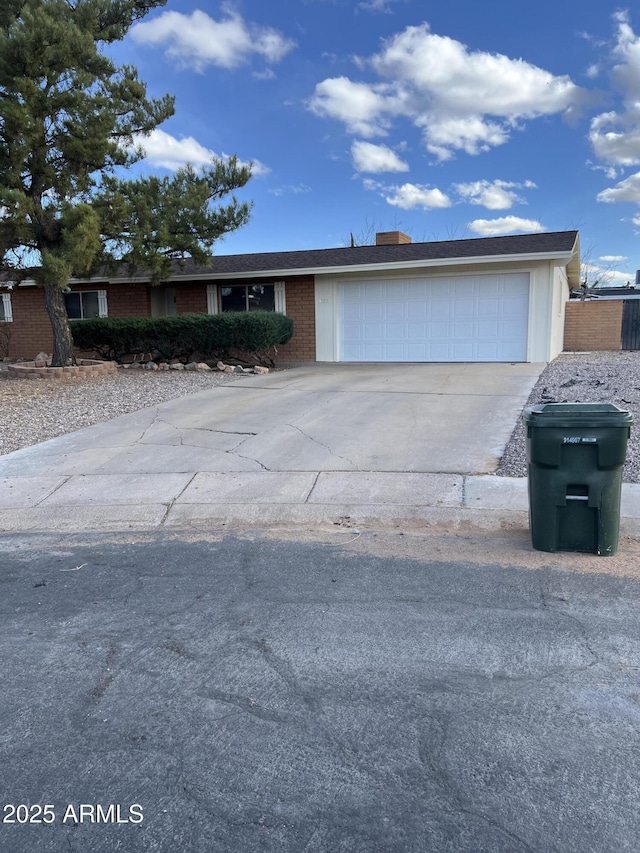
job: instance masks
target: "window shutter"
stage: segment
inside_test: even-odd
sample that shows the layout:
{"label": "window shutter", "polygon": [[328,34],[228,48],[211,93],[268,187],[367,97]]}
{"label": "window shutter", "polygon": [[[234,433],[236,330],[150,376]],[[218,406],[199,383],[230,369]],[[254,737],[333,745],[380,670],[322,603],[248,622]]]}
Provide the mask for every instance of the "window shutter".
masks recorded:
{"label": "window shutter", "polygon": [[106,290],[98,290],[98,309],[99,317],[108,317],[107,298],[107,294]]}
{"label": "window shutter", "polygon": [[218,314],[218,288],[216,284],[207,284],[207,311],[209,315],[213,315]]}
{"label": "window shutter", "polygon": [[286,306],[285,285],[285,281],[276,281],[274,284],[274,294],[275,310],[277,313],[286,314]]}
{"label": "window shutter", "polygon": [[11,299],[11,294],[7,293],[2,294],[3,312],[5,322],[13,322],[12,310]]}

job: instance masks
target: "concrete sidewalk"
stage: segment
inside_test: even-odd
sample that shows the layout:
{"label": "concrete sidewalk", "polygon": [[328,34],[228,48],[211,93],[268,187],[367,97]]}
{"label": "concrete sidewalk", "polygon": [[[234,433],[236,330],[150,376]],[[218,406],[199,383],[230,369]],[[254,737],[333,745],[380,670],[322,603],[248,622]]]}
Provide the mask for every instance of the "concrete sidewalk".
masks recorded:
{"label": "concrete sidewalk", "polygon": [[[344,526],[396,527],[403,524],[490,529],[527,525],[527,480],[500,478],[491,474],[542,365],[312,365],[206,391],[143,410],[0,457],[0,532],[102,530],[234,525],[338,524]],[[640,529],[640,485],[623,486],[622,532],[632,536]]]}
{"label": "concrete sidewalk", "polygon": [[[203,472],[192,474],[168,474],[41,476],[16,477],[0,481],[0,532],[108,530],[130,529],[238,526],[275,526],[293,524],[331,524],[347,527],[396,528],[403,525],[454,529],[475,528],[490,531],[512,526],[526,528],[528,524],[527,479],[502,478],[490,475],[466,475],[372,472]],[[640,536],[640,484],[622,485],[621,535]]]}

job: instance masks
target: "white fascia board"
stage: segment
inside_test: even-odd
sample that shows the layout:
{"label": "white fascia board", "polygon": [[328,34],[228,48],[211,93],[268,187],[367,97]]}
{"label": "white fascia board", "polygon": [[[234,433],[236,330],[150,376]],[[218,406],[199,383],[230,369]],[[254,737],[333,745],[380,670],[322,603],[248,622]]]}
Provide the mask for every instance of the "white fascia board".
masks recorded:
{"label": "white fascia board", "polygon": [[[90,279],[79,279],[73,278],[69,280],[69,285],[84,285],[84,286],[96,284],[106,284],[113,283],[113,280],[108,277],[100,276],[102,277],[94,277]],[[34,287],[38,286],[36,281],[33,279],[25,279],[18,284],[18,287]]]}

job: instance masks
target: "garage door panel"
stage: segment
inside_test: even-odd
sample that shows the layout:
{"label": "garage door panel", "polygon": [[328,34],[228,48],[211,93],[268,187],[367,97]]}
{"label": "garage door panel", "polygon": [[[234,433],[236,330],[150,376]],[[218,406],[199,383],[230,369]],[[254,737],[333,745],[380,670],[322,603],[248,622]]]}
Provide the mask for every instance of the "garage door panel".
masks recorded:
{"label": "garage door panel", "polygon": [[383,326],[380,324],[372,324],[366,324],[363,329],[363,336],[366,341],[376,341],[377,343],[381,343],[384,337],[383,332]]}
{"label": "garage door panel", "polygon": [[409,341],[424,340],[427,338],[427,323],[409,323],[407,326],[407,337]]}
{"label": "garage door panel", "polygon": [[478,302],[478,316],[483,317],[499,317],[501,314],[501,302],[499,299],[489,298],[484,298]]}
{"label": "garage door panel", "polygon": [[458,361],[474,361],[474,345],[470,342],[453,342],[451,347],[452,355],[451,360]]}
{"label": "garage door panel", "polygon": [[476,295],[477,287],[477,282],[476,278],[466,277],[465,278],[455,279],[453,283],[452,291],[451,295],[456,298],[462,298]]}
{"label": "garage door panel", "polygon": [[442,339],[449,340],[451,337],[451,323],[428,323],[428,339]]}
{"label": "garage door panel", "polygon": [[497,343],[485,342],[478,343],[477,352],[478,360],[485,361],[497,361],[501,360],[499,347]]}
{"label": "garage door panel", "polygon": [[472,322],[461,322],[457,321],[452,324],[452,336],[454,340],[467,340],[475,337],[475,324]]}
{"label": "garage door panel", "polygon": [[479,320],[477,326],[478,337],[482,340],[491,339],[498,339],[501,335],[501,324],[496,320]]}
{"label": "garage door panel", "polygon": [[408,299],[412,299],[423,300],[427,298],[428,292],[428,287],[426,281],[410,281],[406,283],[405,293]]}
{"label": "garage door panel", "polygon": [[453,303],[449,300],[435,299],[428,303],[430,310],[429,315],[432,320],[447,319],[453,315]]}
{"label": "garage door panel", "polygon": [[453,301],[453,313],[455,318],[475,317],[478,313],[478,307],[477,300],[473,299],[464,299],[460,298]]}
{"label": "garage door panel", "polygon": [[365,318],[365,311],[363,303],[345,303],[342,307],[342,315],[343,323],[361,323]]}
{"label": "garage door panel", "polygon": [[529,274],[507,275],[483,275],[351,283],[343,283],[340,287],[340,360],[361,361],[526,361]]}
{"label": "garage door panel", "polygon": [[370,302],[365,304],[364,309],[364,319],[368,322],[375,322],[384,319],[384,305],[379,302]]}
{"label": "garage door panel", "polygon": [[404,320],[406,315],[406,304],[402,303],[387,303],[385,307],[385,316],[387,320]]}
{"label": "garage door panel", "polygon": [[405,324],[401,323],[386,323],[384,327],[384,337],[387,341],[391,341],[395,340],[400,341],[404,340],[407,336],[405,333]]}

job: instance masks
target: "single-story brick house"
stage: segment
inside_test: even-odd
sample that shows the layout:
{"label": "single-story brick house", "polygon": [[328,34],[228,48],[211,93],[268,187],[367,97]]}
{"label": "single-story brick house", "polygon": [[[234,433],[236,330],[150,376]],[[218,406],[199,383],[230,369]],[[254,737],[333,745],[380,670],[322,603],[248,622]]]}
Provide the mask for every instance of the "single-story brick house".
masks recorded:
{"label": "single-story brick house", "polygon": [[[165,284],[152,287],[148,278],[121,270],[113,275],[72,282],[66,298],[69,315],[75,322],[91,316],[162,316],[175,313],[215,313],[228,310],[274,310],[288,314],[295,322],[295,337],[279,351],[282,360],[315,360],[325,362],[472,362],[547,362],[563,349],[565,308],[570,288],[579,287],[579,234],[574,231],[417,243],[399,231],[377,233],[374,246],[215,256],[207,267],[196,267],[190,260],[176,265],[174,276]],[[51,333],[41,290],[29,281],[1,291],[0,318],[10,330],[9,356],[32,357],[40,350],[51,351]]]}

